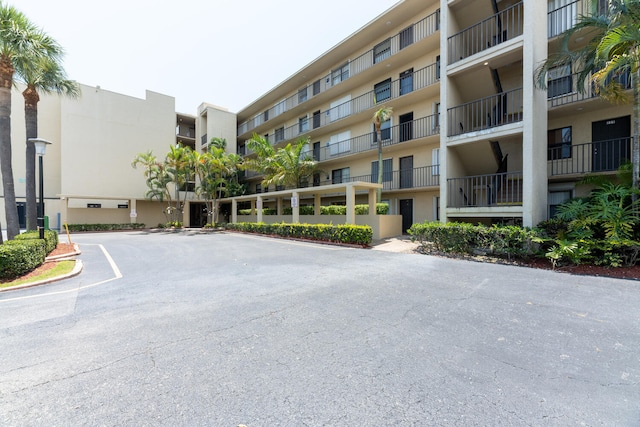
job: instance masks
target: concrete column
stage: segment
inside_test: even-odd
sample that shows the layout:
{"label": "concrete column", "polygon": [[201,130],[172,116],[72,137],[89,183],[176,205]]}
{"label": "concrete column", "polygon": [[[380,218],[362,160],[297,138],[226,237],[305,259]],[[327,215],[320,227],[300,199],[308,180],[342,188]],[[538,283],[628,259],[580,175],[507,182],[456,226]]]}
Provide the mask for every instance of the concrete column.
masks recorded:
{"label": "concrete column", "polygon": [[276,201],[277,205],[277,215],[283,215],[283,197],[279,196]]}
{"label": "concrete column", "polygon": [[232,200],[232,210],[231,221],[232,223],[236,223],[238,222],[237,217],[238,216],[237,209],[237,201],[234,197]]}
{"label": "concrete column", "polygon": [[314,215],[318,215],[317,216],[321,215],[321,195],[319,194],[314,194]]}
{"label": "concrete column", "polygon": [[293,217],[292,219],[292,223],[300,223],[300,219],[299,210],[300,200],[299,193],[293,190],[291,202],[292,208],[292,213]]}
{"label": "concrete column", "polygon": [[[136,223],[138,220],[137,215],[137,200],[133,199],[131,199],[127,202],[129,203],[130,215],[130,223]],[[66,199],[65,201],[65,207],[69,206],[68,205],[68,201]]]}
{"label": "concrete column", "polygon": [[369,215],[375,215],[377,214],[376,207],[376,190],[374,189],[369,189],[368,194]]}
{"label": "concrete column", "polygon": [[258,196],[256,202],[255,206],[257,210],[257,222],[263,222],[263,201],[262,196]]}
{"label": "concrete column", "polygon": [[523,1],[524,13],[523,80],[523,185],[523,226],[535,226],[547,217],[547,189],[548,185],[547,168],[547,146],[545,142],[547,137],[547,100],[546,91],[535,88],[533,77],[536,69],[547,57],[548,45],[547,32],[540,29],[540,23],[545,23],[547,14],[547,2],[533,1]]}
{"label": "concrete column", "polygon": [[[352,183],[346,184],[346,224],[355,224],[355,191]],[[375,196],[374,199],[375,201]]]}

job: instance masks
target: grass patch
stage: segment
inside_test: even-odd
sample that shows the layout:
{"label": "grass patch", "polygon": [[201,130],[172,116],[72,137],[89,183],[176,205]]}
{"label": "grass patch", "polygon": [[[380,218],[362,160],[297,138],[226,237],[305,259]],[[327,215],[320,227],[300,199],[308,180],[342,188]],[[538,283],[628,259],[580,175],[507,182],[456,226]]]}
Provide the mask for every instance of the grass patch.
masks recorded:
{"label": "grass patch", "polygon": [[7,282],[0,283],[0,288],[5,288],[34,283],[43,280],[49,279],[70,273],[74,268],[77,261],[74,260],[55,261],[55,265],[51,268],[42,269],[42,266],[23,277]]}

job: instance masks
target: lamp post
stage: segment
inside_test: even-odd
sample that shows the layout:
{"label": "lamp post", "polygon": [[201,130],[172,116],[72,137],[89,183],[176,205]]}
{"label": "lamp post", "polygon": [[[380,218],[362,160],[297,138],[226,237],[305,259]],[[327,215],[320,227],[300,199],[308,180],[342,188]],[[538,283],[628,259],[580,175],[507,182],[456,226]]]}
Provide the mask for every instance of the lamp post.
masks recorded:
{"label": "lamp post", "polygon": [[47,145],[51,144],[51,142],[40,138],[30,138],[29,141],[34,143],[36,154],[39,160],[39,199],[37,224],[39,231],[39,238],[44,239],[44,191],[43,166],[43,157],[45,154]]}

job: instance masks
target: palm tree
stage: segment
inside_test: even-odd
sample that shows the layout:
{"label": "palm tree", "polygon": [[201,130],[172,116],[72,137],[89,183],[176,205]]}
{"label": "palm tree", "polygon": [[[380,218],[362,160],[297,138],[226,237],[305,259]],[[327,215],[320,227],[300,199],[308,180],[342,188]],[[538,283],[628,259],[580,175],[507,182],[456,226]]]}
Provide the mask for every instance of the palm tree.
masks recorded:
{"label": "palm tree", "polygon": [[[382,123],[387,121],[391,118],[393,111],[392,107],[383,106],[378,110],[374,113],[372,120],[374,124],[377,138],[378,148],[378,179],[377,183],[382,185],[383,181],[382,149],[382,134],[381,129]],[[378,187],[377,192],[377,203],[381,203],[382,193],[382,189]]]}
{"label": "palm tree", "polygon": [[262,184],[266,187],[270,185],[283,186],[287,188],[298,188],[315,173],[319,172],[317,162],[311,159],[309,155],[305,153],[305,148],[309,146],[309,137],[301,137],[292,144],[288,143],[285,147],[275,149],[263,138],[255,134],[252,139],[248,141],[249,148],[257,153],[257,158],[247,160],[247,167],[263,174]]}
{"label": "palm tree", "polygon": [[10,124],[11,106],[11,90],[14,83],[14,72],[18,63],[25,64],[38,61],[45,56],[55,60],[62,54],[62,49],[56,42],[45,34],[29,21],[26,16],[13,7],[0,2],[0,167],[3,187],[7,228],[7,236],[10,240],[19,233],[19,222],[15,198],[15,192],[11,159],[11,128]]}
{"label": "palm tree", "polygon": [[[606,13],[599,13],[598,1],[592,0],[591,14],[581,17],[576,25],[563,33],[561,51],[550,56],[536,71],[535,79],[537,87],[547,88],[547,74],[550,69],[564,65],[573,65],[578,72],[577,86],[579,90],[584,91],[589,87],[584,83],[590,80],[598,94],[605,99],[614,102],[624,102],[629,100],[627,94],[615,77],[630,74],[633,93],[633,112],[634,118],[632,146],[632,176],[634,189],[639,189],[640,161],[640,143],[638,139],[640,134],[640,0],[609,0]],[[578,31],[583,36],[589,37],[587,44],[582,48],[572,51],[568,48],[569,42]]]}
{"label": "palm tree", "polygon": [[53,92],[75,98],[79,97],[80,93],[79,85],[74,81],[67,79],[65,72],[60,63],[50,58],[42,58],[41,61],[16,64],[16,71],[26,85],[26,89],[22,92],[25,103],[26,149],[26,230],[35,230],[37,223],[35,164],[36,157],[34,144],[29,139],[38,137],[37,119],[38,111],[39,93],[49,94]]}

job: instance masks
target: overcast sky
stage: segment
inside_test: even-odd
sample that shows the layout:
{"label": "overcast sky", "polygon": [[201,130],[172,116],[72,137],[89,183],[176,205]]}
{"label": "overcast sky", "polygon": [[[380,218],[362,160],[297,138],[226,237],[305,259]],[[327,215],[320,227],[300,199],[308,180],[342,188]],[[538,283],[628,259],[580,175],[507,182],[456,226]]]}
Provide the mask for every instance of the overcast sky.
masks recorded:
{"label": "overcast sky", "polygon": [[114,0],[98,2],[87,0],[6,0],[61,44],[66,52],[64,66],[70,78],[84,84],[144,99],[146,89],[175,97],[177,112],[195,114],[200,102],[207,102],[237,112],[394,5],[398,0],[324,0],[319,2],[306,0],[185,0],[174,2],[158,0]]}

